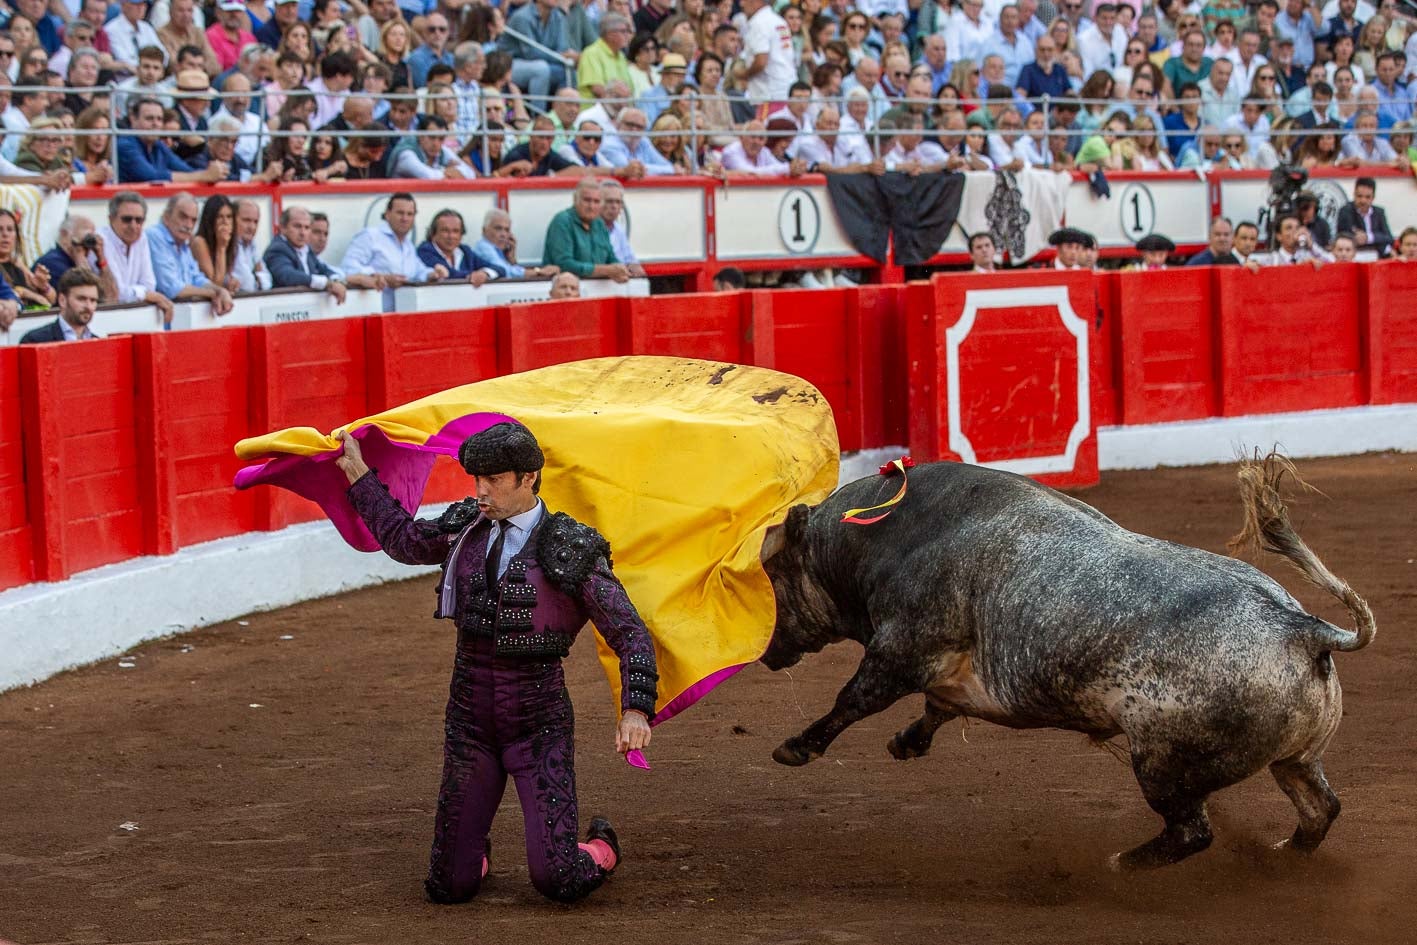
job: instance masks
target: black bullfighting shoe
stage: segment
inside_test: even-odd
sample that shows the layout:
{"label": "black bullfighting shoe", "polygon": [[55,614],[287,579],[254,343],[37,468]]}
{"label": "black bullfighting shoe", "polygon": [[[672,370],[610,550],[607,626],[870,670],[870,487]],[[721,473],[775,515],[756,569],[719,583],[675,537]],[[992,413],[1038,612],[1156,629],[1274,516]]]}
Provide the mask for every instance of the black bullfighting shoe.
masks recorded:
{"label": "black bullfighting shoe", "polygon": [[621,852],[616,833],[608,820],[604,817],[596,816],[590,820],[586,837],[587,843],[597,840],[603,841],[609,846],[615,857],[615,864],[604,872],[608,875],[613,873],[621,861]]}

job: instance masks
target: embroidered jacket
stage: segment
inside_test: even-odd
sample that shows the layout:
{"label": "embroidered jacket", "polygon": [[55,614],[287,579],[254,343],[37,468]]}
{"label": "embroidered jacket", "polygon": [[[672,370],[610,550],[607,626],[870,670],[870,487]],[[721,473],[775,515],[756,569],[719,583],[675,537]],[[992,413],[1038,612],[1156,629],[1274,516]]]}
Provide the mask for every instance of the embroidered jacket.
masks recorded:
{"label": "embroidered jacket", "polygon": [[391,494],[373,470],[349,487],[348,497],[386,553],[399,562],[416,565],[442,564],[435,617],[453,619],[462,634],[493,637],[497,657],[543,660],[565,658],[579,630],[588,620],[594,623],[620,661],[622,710],[636,709],[652,719],[658,690],[655,657],[650,635],[623,587],[611,570],[609,546],[597,532],[562,513],[545,513],[520,552],[512,558],[495,587],[488,589],[484,566],[491,521],[476,514],[471,500],[456,504],[437,521],[415,519]]}

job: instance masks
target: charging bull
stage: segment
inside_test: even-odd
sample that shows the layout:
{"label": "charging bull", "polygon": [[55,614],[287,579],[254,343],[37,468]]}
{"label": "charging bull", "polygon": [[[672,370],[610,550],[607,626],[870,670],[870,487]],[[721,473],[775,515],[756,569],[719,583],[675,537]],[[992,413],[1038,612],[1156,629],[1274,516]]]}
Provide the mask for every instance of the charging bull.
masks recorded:
{"label": "charging bull", "polygon": [[845,728],[913,693],[925,693],[924,714],[889,740],[888,751],[901,761],[926,754],[940,725],[961,714],[1017,728],[1058,727],[1102,739],[1125,734],[1135,775],[1147,802],[1166,822],[1159,836],[1111,859],[1116,867],[1149,868],[1174,863],[1210,846],[1207,796],[1266,767],[1299,811],[1299,826],[1285,844],[1307,852],[1319,846],[1340,810],[1340,802],[1325,780],[1320,759],[1342,717],[1341,690],[1330,653],[1361,650],[1377,632],[1369,606],[1319,560],[1292,528],[1278,486],[1292,465],[1274,454],[1239,470],[1246,524],[1234,544],[1257,544],[1283,557],[1346,605],[1358,628],[1351,632],[1308,614],[1276,581],[1241,561],[1129,532],[1086,504],[1013,474],[949,462],[910,469],[907,495],[891,515],[869,526],[841,522],[847,510],[876,505],[900,489],[900,473],[848,483],[817,507],[795,506],[764,542],[763,557],[777,600],[777,625],[762,662],[775,671],[844,638],[858,641],[866,652],[829,713],[774,750],[775,761],[800,766],[821,755]]}

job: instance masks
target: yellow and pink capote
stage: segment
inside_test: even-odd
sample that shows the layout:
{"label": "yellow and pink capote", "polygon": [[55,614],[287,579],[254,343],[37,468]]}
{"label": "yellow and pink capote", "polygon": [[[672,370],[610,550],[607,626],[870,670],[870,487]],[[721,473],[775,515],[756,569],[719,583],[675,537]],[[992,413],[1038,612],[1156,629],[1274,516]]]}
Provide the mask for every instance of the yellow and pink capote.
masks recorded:
{"label": "yellow and pink capote", "polygon": [[[524,424],[538,437],[546,457],[542,496],[548,505],[596,528],[610,541],[615,569],[655,640],[660,677],[656,724],[677,714],[765,651],[776,619],[772,587],[759,559],[764,536],[796,503],[818,503],[837,486],[839,451],[832,411],[821,393],[800,378],[763,368],[678,358],[638,356],[580,361],[460,386],[345,425],[359,439],[367,459],[407,509],[416,510],[436,455],[455,456],[462,438],[510,417]],[[307,427],[288,429],[238,442],[236,452],[241,459],[264,460],[238,474],[236,486],[279,485],[319,502],[349,544],[371,552],[378,547],[345,498],[346,480],[333,463],[341,448],[335,437]],[[597,635],[599,656],[618,705],[619,672],[614,655]]]}

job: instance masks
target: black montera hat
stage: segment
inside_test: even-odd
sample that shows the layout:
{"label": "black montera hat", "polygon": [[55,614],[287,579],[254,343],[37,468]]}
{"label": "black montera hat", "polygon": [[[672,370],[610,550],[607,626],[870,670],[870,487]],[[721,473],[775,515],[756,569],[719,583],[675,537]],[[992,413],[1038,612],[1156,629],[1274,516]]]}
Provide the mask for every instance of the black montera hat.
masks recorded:
{"label": "black montera hat", "polygon": [[545,462],[543,453],[534,435],[525,427],[517,423],[501,422],[467,438],[459,448],[458,461],[469,475],[493,475],[509,471],[530,472],[542,469]]}
{"label": "black montera hat", "polygon": [[1139,252],[1162,251],[1170,253],[1175,252],[1176,247],[1173,241],[1161,234],[1150,234],[1137,241],[1136,248]]}
{"label": "black montera hat", "polygon": [[1087,247],[1091,239],[1089,235],[1083,231],[1072,227],[1064,227],[1057,230],[1050,235],[1048,241],[1051,245],[1056,246],[1068,243]]}

